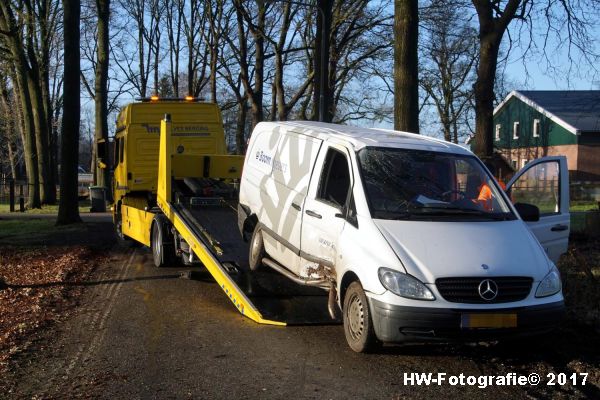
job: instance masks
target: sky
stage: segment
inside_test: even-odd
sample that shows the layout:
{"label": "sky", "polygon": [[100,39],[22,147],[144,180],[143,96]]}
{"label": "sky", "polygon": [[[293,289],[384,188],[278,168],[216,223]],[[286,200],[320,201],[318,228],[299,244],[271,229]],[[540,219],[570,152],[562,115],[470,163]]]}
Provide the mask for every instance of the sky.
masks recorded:
{"label": "sky", "polygon": [[[552,50],[548,56],[549,60],[545,59],[540,48],[545,39],[545,30],[537,29],[533,34],[533,47],[528,40],[528,31],[521,32],[520,37],[524,37],[526,41],[512,47],[508,53],[509,57],[505,64],[504,74],[508,82],[504,89],[508,92],[521,89],[526,90],[600,90],[600,74],[593,71],[592,64],[589,60],[576,59],[573,63],[568,63],[568,55],[566,46],[558,46],[565,43],[564,34],[560,31],[551,35],[547,43],[547,48]],[[512,39],[519,37],[518,22],[513,21],[509,28]],[[364,122],[367,125],[391,128],[391,122]],[[597,47],[595,39],[600,38],[600,30],[596,30],[590,36],[592,40],[591,47]],[[82,99],[84,108],[93,107],[92,101],[83,93]],[[429,111],[429,115],[422,115],[422,119],[436,119],[436,114]],[[508,35],[505,34],[504,43],[505,52],[508,47],[507,42]],[[434,125],[425,130],[437,131]],[[120,102],[127,102],[125,95]],[[526,47],[528,51],[524,57],[523,53]],[[435,137],[439,132],[431,132]],[[534,24],[534,26],[541,26],[544,24]]]}

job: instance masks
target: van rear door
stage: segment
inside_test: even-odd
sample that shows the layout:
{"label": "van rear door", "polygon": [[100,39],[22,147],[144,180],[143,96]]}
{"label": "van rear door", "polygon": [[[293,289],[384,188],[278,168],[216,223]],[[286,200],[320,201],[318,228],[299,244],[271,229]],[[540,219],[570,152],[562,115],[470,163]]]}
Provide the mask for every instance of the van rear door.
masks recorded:
{"label": "van rear door", "polygon": [[556,263],[561,255],[567,251],[570,226],[569,199],[569,177],[566,156],[553,156],[533,160],[515,174],[506,187],[513,203],[527,203],[537,206],[540,211],[540,220],[533,222],[526,222],[547,253],[551,260]]}

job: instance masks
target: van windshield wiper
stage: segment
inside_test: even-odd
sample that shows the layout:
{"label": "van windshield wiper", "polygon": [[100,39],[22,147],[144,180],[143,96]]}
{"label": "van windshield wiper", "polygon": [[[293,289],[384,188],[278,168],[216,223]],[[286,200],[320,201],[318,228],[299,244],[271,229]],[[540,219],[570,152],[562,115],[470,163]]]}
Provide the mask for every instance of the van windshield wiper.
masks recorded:
{"label": "van windshield wiper", "polygon": [[492,213],[477,209],[465,208],[449,206],[446,205],[438,207],[436,206],[429,205],[426,207],[419,207],[413,208],[419,210],[419,213],[423,214],[432,215],[470,215],[483,217],[495,220],[506,220],[510,217],[504,213]]}
{"label": "van windshield wiper", "polygon": [[375,216],[374,214],[374,218],[380,219],[395,220],[407,220],[411,218],[411,217],[415,215],[414,213],[407,211],[389,211],[377,210]]}

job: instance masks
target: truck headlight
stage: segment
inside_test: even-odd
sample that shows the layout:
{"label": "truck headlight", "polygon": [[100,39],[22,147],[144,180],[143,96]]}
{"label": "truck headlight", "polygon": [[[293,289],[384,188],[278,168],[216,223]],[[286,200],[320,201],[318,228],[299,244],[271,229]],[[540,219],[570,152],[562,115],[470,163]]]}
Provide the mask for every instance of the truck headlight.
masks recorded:
{"label": "truck headlight", "polygon": [[380,281],[385,288],[397,295],[408,298],[420,300],[435,300],[435,297],[431,291],[419,280],[409,275],[387,268],[382,267],[378,269],[378,274]]}
{"label": "truck headlight", "polygon": [[561,291],[562,286],[560,276],[558,270],[554,267],[540,282],[536,291],[535,297],[545,297],[553,295]]}

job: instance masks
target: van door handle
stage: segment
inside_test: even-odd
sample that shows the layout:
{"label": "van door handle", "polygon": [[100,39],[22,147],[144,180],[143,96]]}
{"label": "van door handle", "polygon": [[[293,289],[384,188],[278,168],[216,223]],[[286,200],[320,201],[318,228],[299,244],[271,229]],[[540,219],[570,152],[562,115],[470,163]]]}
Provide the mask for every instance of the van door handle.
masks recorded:
{"label": "van door handle", "polygon": [[568,229],[568,226],[566,225],[560,224],[556,224],[558,225],[554,225],[551,229],[551,231],[557,232],[560,231],[564,231]]}
{"label": "van door handle", "polygon": [[321,215],[311,210],[306,210],[305,213],[310,216],[319,219],[323,218],[322,217]]}
{"label": "van door handle", "polygon": [[295,203],[291,203],[291,206],[298,211],[301,211],[301,206]]}

